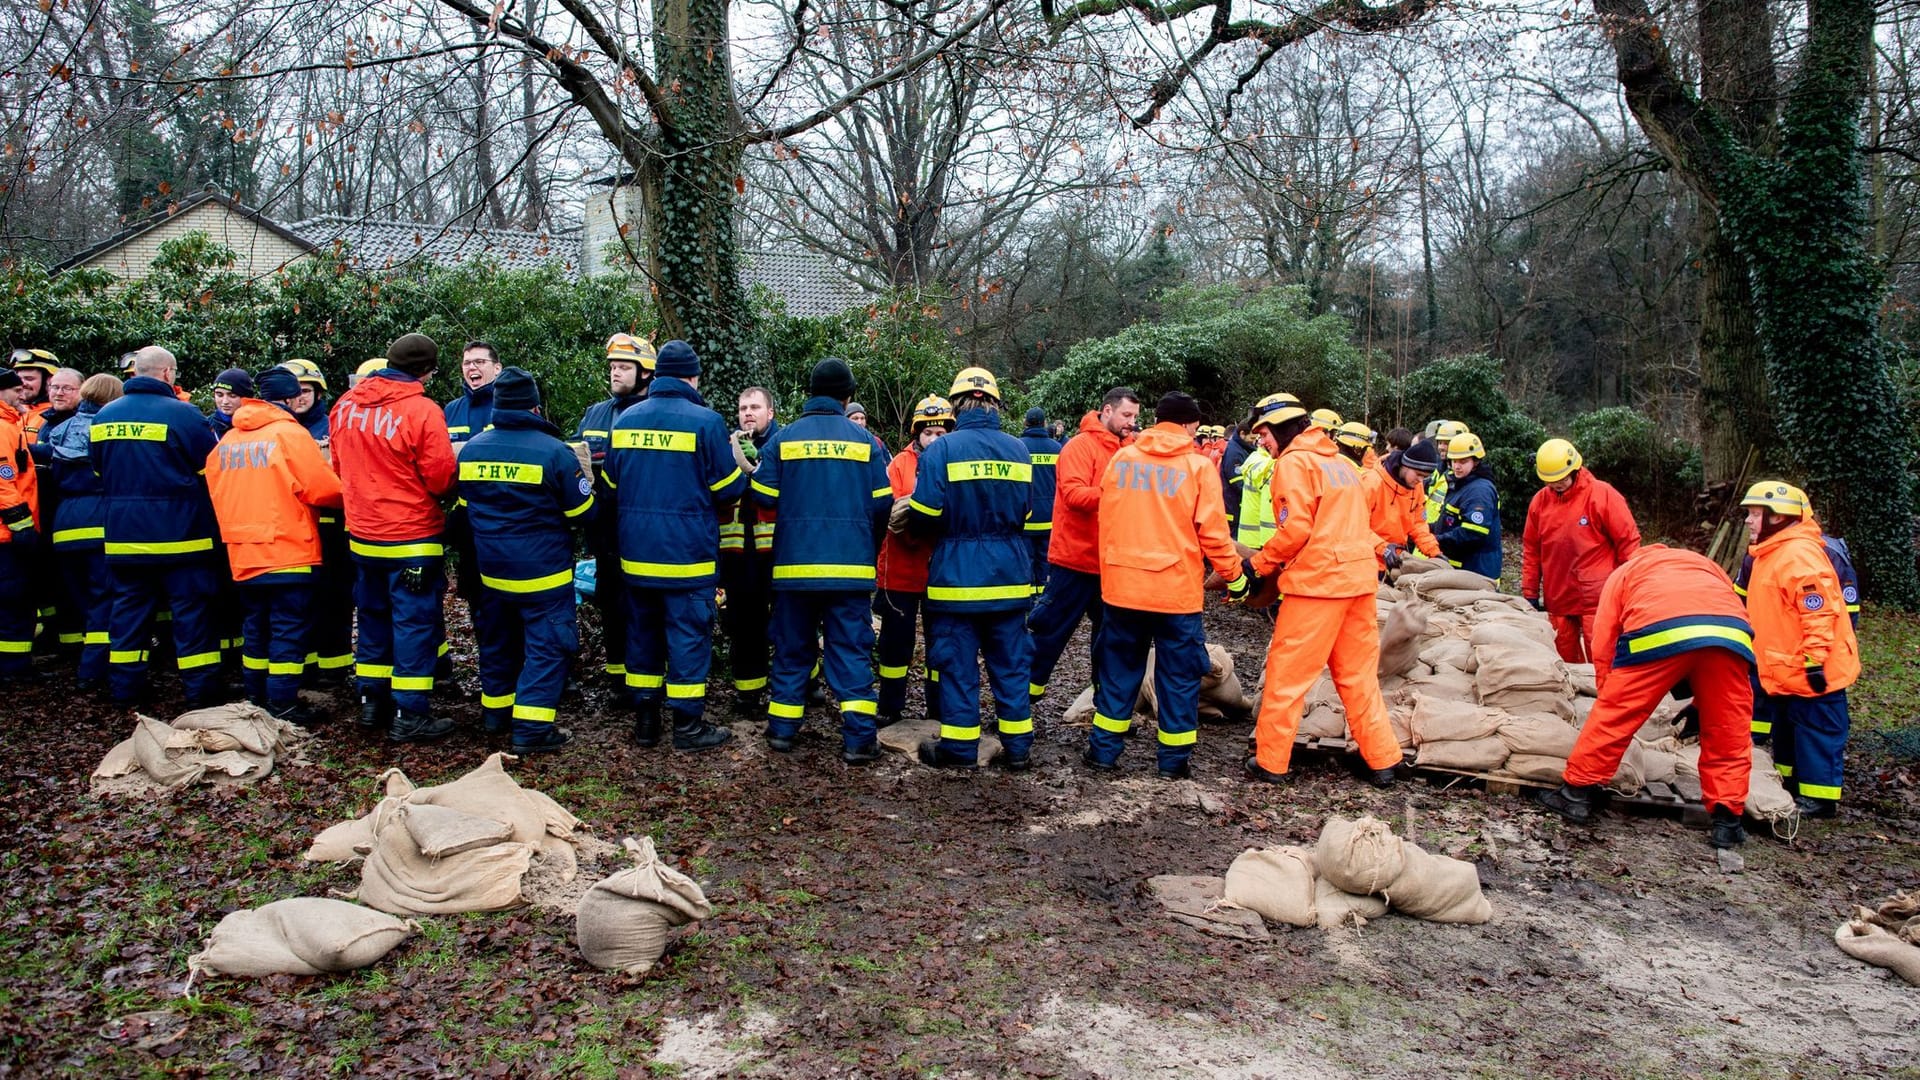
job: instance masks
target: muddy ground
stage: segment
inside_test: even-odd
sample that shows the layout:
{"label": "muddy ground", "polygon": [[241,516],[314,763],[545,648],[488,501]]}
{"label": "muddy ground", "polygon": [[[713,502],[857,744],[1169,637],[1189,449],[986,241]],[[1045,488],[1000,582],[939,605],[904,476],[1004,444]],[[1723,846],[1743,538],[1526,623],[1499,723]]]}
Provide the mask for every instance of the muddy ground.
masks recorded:
{"label": "muddy ground", "polygon": [[[1131,744],[1118,779],[1091,774],[1077,763],[1085,732],[1057,726],[1071,692],[1042,703],[1039,767],[1028,776],[936,774],[893,755],[864,771],[843,767],[822,709],[796,755],[768,755],[747,722],[733,746],[701,757],[634,749],[597,686],[564,709],[582,740],[565,755],[520,763],[516,775],[567,804],[603,840],[646,833],[705,886],[719,913],[647,977],[606,976],[580,961],[566,915],[549,910],[426,919],[427,931],[372,968],[348,976],[187,982],[186,958],[227,910],[355,885],[355,871],[300,860],[317,830],[371,806],[376,774],[396,763],[421,783],[465,772],[492,748],[473,727],[439,747],[391,749],[341,718],[322,729],[309,766],[289,766],[254,790],[191,790],[163,802],[101,802],[88,794],[87,771],[129,728],[128,716],[47,685],[11,697],[0,758],[0,1074],[21,1075],[737,1076],[1390,1077],[1915,1076],[1920,992],[1841,955],[1830,935],[1849,905],[1920,885],[1914,762],[1858,751],[1843,822],[1808,826],[1795,842],[1751,841],[1744,874],[1721,874],[1699,832],[1662,818],[1611,816],[1591,830],[1561,826],[1514,797],[1413,783],[1380,793],[1333,761],[1305,761],[1302,781],[1286,791],[1241,782],[1244,726],[1204,728],[1191,782],[1164,784],[1151,771],[1151,736]],[[1142,889],[1157,873],[1219,874],[1243,847],[1311,841],[1325,816],[1379,814],[1433,849],[1476,861],[1497,914],[1485,927],[1438,926],[1391,915],[1355,932],[1277,929],[1265,944],[1214,937],[1167,919]],[[1267,627],[1254,612],[1211,613],[1208,630],[1256,679]],[[1085,678],[1084,637],[1053,682],[1064,689]],[[725,713],[732,698],[717,678],[709,707]],[[448,700],[471,723],[477,701]]]}

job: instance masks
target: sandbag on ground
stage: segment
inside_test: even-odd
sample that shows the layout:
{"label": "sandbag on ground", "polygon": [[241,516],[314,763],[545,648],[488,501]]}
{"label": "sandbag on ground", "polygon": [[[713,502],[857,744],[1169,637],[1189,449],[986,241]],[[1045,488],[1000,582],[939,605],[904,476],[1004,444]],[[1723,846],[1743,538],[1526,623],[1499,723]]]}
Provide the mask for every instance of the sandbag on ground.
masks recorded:
{"label": "sandbag on ground", "polygon": [[576,917],[576,939],[584,957],[597,968],[639,975],[649,970],[687,925],[710,916],[713,909],[696,882],[661,861],[650,836],[637,841],[628,837],[623,843],[636,864],[593,885],[581,899]]}
{"label": "sandbag on ground", "polygon": [[171,724],[146,716],[137,716],[131,737],[110,749],[92,775],[93,790],[105,794],[152,795],[202,782],[249,783],[270,774],[277,759],[293,753],[309,734],[251,704],[239,703],[181,713]]}
{"label": "sandbag on ground", "polygon": [[1323,705],[1314,708],[1304,714],[1297,734],[1304,736],[1332,739],[1343,738],[1346,734],[1346,720],[1344,711],[1338,708]]}
{"label": "sandbag on ground", "polygon": [[1402,840],[1403,871],[1381,892],[1392,910],[1436,922],[1479,924],[1491,919],[1491,906],[1482,892],[1475,866],[1471,863],[1427,852],[1417,844]]}
{"label": "sandbag on ground", "polygon": [[1417,766],[1476,772],[1490,772],[1500,769],[1510,757],[1508,746],[1497,735],[1473,739],[1423,742],[1419,744],[1416,760]]}
{"label": "sandbag on ground", "polygon": [[1850,956],[1869,964],[1891,970],[1910,984],[1920,987],[1920,947],[1903,940],[1887,929],[1867,920],[1858,918],[1841,923],[1835,933],[1836,944]]}
{"label": "sandbag on ground", "polygon": [[1578,737],[1578,731],[1557,715],[1527,714],[1507,717],[1500,723],[1497,734],[1514,754],[1543,755],[1564,759],[1570,755]]}
{"label": "sandbag on ground", "polygon": [[421,851],[405,821],[413,807],[403,804],[386,809],[374,824],[375,842],[362,867],[361,885],[354,898],[372,907],[397,914],[447,914],[510,909],[522,905],[521,880],[530,866],[534,850],[533,844],[509,841],[496,843],[435,859]]}
{"label": "sandbag on ground", "polygon": [[1412,734],[1416,744],[1471,740],[1493,736],[1502,722],[1501,714],[1468,702],[1447,699],[1416,692],[1412,720]]}
{"label": "sandbag on ground", "polygon": [[327,898],[303,897],[275,901],[257,909],[232,911],[215,927],[202,951],[189,957],[189,970],[196,973],[254,976],[281,974],[307,975],[354,970],[371,964],[418,931],[418,924],[347,902]]}
{"label": "sandbag on ground", "polygon": [[1499,771],[1520,778],[1542,782],[1557,783],[1562,782],[1567,762],[1564,757],[1517,752],[1510,755]]}
{"label": "sandbag on ground", "polygon": [[1208,933],[1243,940],[1270,941],[1271,937],[1262,918],[1255,912],[1223,903],[1224,879],[1220,877],[1184,875],[1156,875],[1143,883],[1146,893],[1160,903],[1174,920]]}
{"label": "sandbag on ground", "polygon": [[1311,853],[1301,847],[1288,847],[1246,850],[1234,859],[1225,876],[1223,899],[1228,903],[1254,911],[1270,922],[1300,927],[1315,925],[1317,920],[1314,901],[1316,875]]}
{"label": "sandbag on ground", "polygon": [[[1217,721],[1223,719],[1243,720],[1247,718],[1257,703],[1247,699],[1237,674],[1232,656],[1222,646],[1207,644],[1206,649],[1210,669],[1202,678],[1198,711],[1202,719]],[[1157,715],[1153,679],[1156,652],[1149,652],[1139,697],[1135,707],[1136,714],[1152,719]]]}
{"label": "sandbag on ground", "polygon": [[1322,877],[1314,881],[1313,907],[1318,928],[1326,930],[1363,925],[1366,921],[1384,916],[1389,908],[1388,902],[1378,897],[1344,892]]}
{"label": "sandbag on ground", "polygon": [[1754,746],[1752,753],[1752,760],[1745,812],[1759,819],[1776,822],[1798,817],[1798,809],[1783,783],[1771,754],[1765,747]]}
{"label": "sandbag on ground", "polygon": [[1319,874],[1336,888],[1348,893],[1369,894],[1377,892],[1398,877],[1404,868],[1404,857],[1399,839],[1387,824],[1368,815],[1355,820],[1332,816],[1324,825],[1315,845],[1313,863]]}
{"label": "sandbag on ground", "polygon": [[1404,674],[1410,670],[1420,658],[1420,639],[1426,628],[1427,612],[1425,607],[1410,600],[1403,600],[1394,604],[1389,613],[1382,631],[1377,673],[1381,677]]}

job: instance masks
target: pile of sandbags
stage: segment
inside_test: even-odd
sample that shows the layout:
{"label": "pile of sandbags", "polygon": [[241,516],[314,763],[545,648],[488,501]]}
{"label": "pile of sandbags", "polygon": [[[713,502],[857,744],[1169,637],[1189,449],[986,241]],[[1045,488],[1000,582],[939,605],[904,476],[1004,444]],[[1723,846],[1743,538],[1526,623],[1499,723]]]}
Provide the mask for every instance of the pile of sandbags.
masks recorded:
{"label": "pile of sandbags", "polygon": [[1360,925],[1391,910],[1436,922],[1483,923],[1491,918],[1491,907],[1481,890],[1474,864],[1431,854],[1415,844],[1397,837],[1385,823],[1367,816],[1354,821],[1337,817],[1327,820],[1312,852],[1298,846],[1247,850],[1235,859],[1226,873],[1222,902],[1257,912],[1268,922],[1299,927],[1316,926],[1322,929]]}
{"label": "pile of sandbags", "polygon": [[[1198,713],[1201,722],[1248,719],[1257,702],[1246,696],[1236,672],[1232,655],[1222,646],[1207,644],[1209,669],[1202,679]],[[1135,703],[1134,714],[1139,721],[1150,726],[1156,722],[1153,680],[1155,655],[1150,651],[1145,668],[1141,691]],[[1063,715],[1063,723],[1072,726],[1090,726],[1094,712],[1094,690],[1090,685],[1078,695]]]}
{"label": "pile of sandbags", "polygon": [[581,899],[576,916],[576,940],[585,959],[598,968],[632,974],[645,974],[673,943],[690,931],[696,921],[709,917],[713,910],[698,883],[660,860],[651,837],[639,839],[628,838],[623,842],[635,865],[595,883]]}
{"label": "pile of sandbags", "polygon": [[1855,906],[1854,917],[1838,926],[1835,935],[1836,944],[1849,955],[1866,963],[1892,970],[1910,984],[1920,986],[1920,893],[1899,893],[1874,908]]}
{"label": "pile of sandbags", "polygon": [[187,959],[192,974],[259,976],[278,974],[310,975],[355,970],[373,963],[420,930],[417,923],[337,899],[300,897],[275,901],[257,909],[240,909],[226,915],[211,933],[202,950]]}
{"label": "pile of sandbags", "polygon": [[381,774],[386,796],[365,816],[330,827],[316,837],[305,856],[310,861],[362,861],[361,885],[353,897],[375,908],[402,915],[488,911],[517,907],[523,903],[522,880],[536,859],[563,882],[573,879],[577,865],[574,832],[580,821],[544,793],[522,787],[505,773],[504,762],[512,756],[495,752],[478,768],[445,785],[417,788],[398,768]]}
{"label": "pile of sandbags", "polygon": [[252,783],[272,773],[276,760],[288,756],[310,737],[306,731],[245,702],[190,711],[175,718],[171,724],[138,714],[131,737],[112,747],[91,776],[95,792],[110,794],[149,794],[179,789],[203,781],[211,783]]}

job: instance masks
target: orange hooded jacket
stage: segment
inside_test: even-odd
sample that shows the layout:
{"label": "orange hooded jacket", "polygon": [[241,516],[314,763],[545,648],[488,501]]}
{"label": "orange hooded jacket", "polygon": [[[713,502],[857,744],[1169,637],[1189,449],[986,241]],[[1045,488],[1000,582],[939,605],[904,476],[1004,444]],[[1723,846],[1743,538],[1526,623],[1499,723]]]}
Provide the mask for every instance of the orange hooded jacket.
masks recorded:
{"label": "orange hooded jacket", "polygon": [[[30,458],[22,413],[0,401],[0,542],[12,542],[12,532],[6,523],[12,521],[24,527],[29,524],[38,528],[37,472]],[[22,517],[18,508],[25,506],[28,516]]]}
{"label": "orange hooded jacket", "polygon": [[1376,554],[1382,556],[1388,544],[1406,546],[1410,543],[1423,555],[1434,559],[1441,558],[1441,551],[1425,518],[1426,493],[1423,486],[1407,487],[1389,474],[1383,461],[1361,473],[1361,482],[1368,501],[1370,526],[1377,539]]}
{"label": "orange hooded jacket", "polygon": [[1102,497],[1102,479],[1111,460],[1124,443],[1100,422],[1098,411],[1090,411],[1080,420],[1079,434],[1065,442],[1056,464],[1056,488],[1048,560],[1052,564],[1089,574],[1101,573],[1099,514]]}
{"label": "orange hooded jacket", "polygon": [[1560,616],[1585,616],[1597,611],[1602,589],[1613,570],[1626,562],[1640,545],[1640,531],[1622,495],[1582,467],[1565,493],[1557,495],[1548,487],[1541,487],[1531,499],[1523,535],[1522,596],[1544,598],[1547,611]]}
{"label": "orange hooded jacket", "polygon": [[1771,695],[1816,696],[1805,673],[1814,666],[1822,667],[1828,692],[1845,689],[1857,680],[1860,670],[1858,647],[1838,577],[1822,543],[1820,527],[1812,518],[1806,518],[1749,547],[1755,563],[1747,587],[1747,607],[1762,690]]}
{"label": "orange hooded jacket", "polygon": [[[877,586],[884,590],[924,594],[928,587],[928,574],[933,545],[909,533],[898,533],[889,531],[884,538],[878,557],[877,570]],[[916,484],[920,450],[917,440],[913,440],[889,462],[887,472],[893,496],[896,500],[911,496]]]}
{"label": "orange hooded jacket", "polygon": [[1370,524],[1369,508],[1359,473],[1322,429],[1310,428],[1298,435],[1282,452],[1274,467],[1271,485],[1277,531],[1253,558],[1254,571],[1264,579],[1279,571],[1281,594],[1329,598],[1349,598],[1375,592],[1378,585],[1375,554],[1378,539]]}
{"label": "orange hooded jacket", "polygon": [[337,400],[330,414],[331,446],[336,470],[347,489],[344,511],[351,538],[389,543],[438,539],[446,522],[439,502],[455,485],[457,463],[442,408],[426,397],[421,382],[384,372],[367,377]]}
{"label": "orange hooded jacket", "polygon": [[315,442],[291,412],[258,399],[246,399],[234,410],[232,430],[207,457],[206,478],[235,581],[245,581],[269,572],[314,567],[323,561],[315,508],[342,506],[342,485]]}
{"label": "orange hooded jacket", "polygon": [[1700,554],[1656,544],[1637,549],[1605,582],[1596,610],[1592,654],[1597,684],[1604,689],[1615,665],[1651,662],[1700,647],[1721,647],[1751,659],[1751,637],[1747,614],[1723,569]]}
{"label": "orange hooded jacket", "polygon": [[1104,602],[1132,610],[1177,614],[1197,614],[1203,609],[1205,576],[1209,565],[1228,581],[1237,580],[1242,574],[1241,560],[1228,534],[1218,472],[1180,424],[1158,423],[1111,457],[1100,483],[1099,517],[1116,524],[1101,536],[1098,568]]}

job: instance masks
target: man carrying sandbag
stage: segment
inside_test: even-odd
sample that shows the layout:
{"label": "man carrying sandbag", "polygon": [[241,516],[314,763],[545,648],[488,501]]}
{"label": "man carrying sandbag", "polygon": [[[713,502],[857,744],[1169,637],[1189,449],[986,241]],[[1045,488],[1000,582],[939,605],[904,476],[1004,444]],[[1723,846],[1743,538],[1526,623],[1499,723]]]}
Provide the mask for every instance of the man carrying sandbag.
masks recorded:
{"label": "man carrying sandbag", "polygon": [[1614,568],[1624,563],[1640,545],[1640,531],[1624,499],[1614,487],[1594,477],[1571,441],[1550,438],[1536,452],[1536,474],[1544,485],[1531,499],[1524,530],[1521,593],[1535,609],[1549,614],[1560,658],[1569,664],[1593,662],[1594,621],[1601,589]]}
{"label": "man carrying sandbag", "polygon": [[1741,823],[1752,762],[1747,727],[1752,712],[1751,669],[1754,662],[1753,634],[1730,580],[1716,564],[1697,553],[1652,545],[1642,548],[1611,575],[1601,593],[1594,623],[1594,660],[1598,698],[1568,760],[1561,788],[1537,792],[1536,801],[1576,824],[1590,821],[1598,788],[1613,778],[1633,737],[1659,701],[1678,686],[1682,695],[1690,692],[1699,715],[1701,751],[1699,766],[1702,794],[1712,820],[1711,844],[1726,849],[1745,841]]}
{"label": "man carrying sandbag", "polygon": [[1381,570],[1397,570],[1406,552],[1412,549],[1431,559],[1440,559],[1441,553],[1424,516],[1425,486],[1427,478],[1438,470],[1441,463],[1439,451],[1431,440],[1425,440],[1389,454],[1371,469],[1362,471],[1361,483],[1368,500],[1371,527],[1378,541],[1375,552]]}

